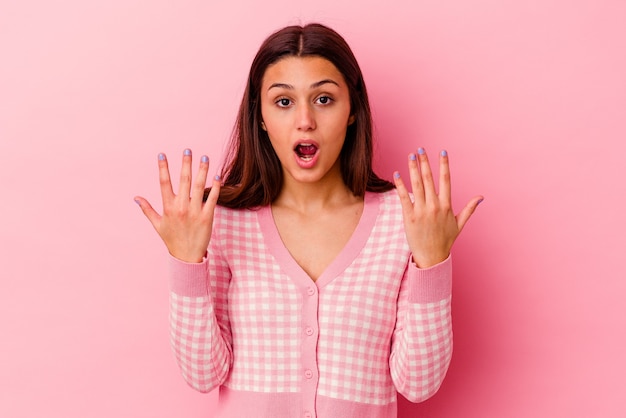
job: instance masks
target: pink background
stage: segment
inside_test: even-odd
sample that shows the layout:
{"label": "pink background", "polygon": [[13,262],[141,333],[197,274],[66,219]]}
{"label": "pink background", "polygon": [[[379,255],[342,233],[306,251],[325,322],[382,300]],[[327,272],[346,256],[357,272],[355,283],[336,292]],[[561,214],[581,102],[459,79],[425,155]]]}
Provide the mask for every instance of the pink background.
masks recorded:
{"label": "pink background", "polygon": [[422,145],[432,152],[447,148],[452,162],[455,205],[457,210],[475,193],[487,197],[455,246],[454,320],[455,352],[448,376],[437,396],[420,405],[401,404],[401,417],[623,417],[626,413],[624,391],[625,275],[623,270],[626,130],[626,1],[605,0],[293,1],[175,1],[155,0],[64,1],[4,0],[0,5],[0,246],[1,283],[0,300],[0,417],[211,417],[216,395],[201,395],[188,388],[179,375],[168,344],[165,249],[131,198],[141,193],[159,206],[156,153],[167,152],[177,173],[183,147],[212,156],[217,166],[232,125],[250,62],[261,41],[273,30],[290,23],[320,21],[337,29],[349,41],[365,73],[374,110],[379,144],[377,168],[388,179],[396,168],[405,173],[405,155]]}

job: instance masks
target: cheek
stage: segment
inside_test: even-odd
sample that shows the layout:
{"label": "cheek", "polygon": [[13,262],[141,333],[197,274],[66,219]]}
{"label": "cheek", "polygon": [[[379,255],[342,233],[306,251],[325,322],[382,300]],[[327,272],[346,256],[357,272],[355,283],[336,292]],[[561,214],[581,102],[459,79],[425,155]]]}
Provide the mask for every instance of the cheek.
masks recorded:
{"label": "cheek", "polygon": [[276,117],[270,109],[268,109],[267,105],[262,103],[261,108],[260,117],[264,127],[264,130],[268,132],[276,130]]}
{"label": "cheek", "polygon": [[269,142],[273,149],[275,153],[281,160],[292,151],[285,144],[285,143],[280,141],[281,136],[276,134],[273,130],[271,136],[268,131]]}
{"label": "cheek", "polygon": [[287,121],[284,115],[278,115],[270,111],[266,112],[262,112],[262,116],[266,131],[269,135],[275,139],[278,139],[285,134],[284,133],[288,127]]}
{"label": "cheek", "polygon": [[280,153],[285,147],[285,134],[281,132],[280,128],[278,128],[274,125],[269,125],[271,126],[267,126],[267,130],[266,133],[272,146],[277,153]]}
{"label": "cheek", "polygon": [[333,115],[326,119],[326,123],[328,127],[334,131],[339,132],[345,132],[350,124],[351,118],[348,107],[339,112]]}
{"label": "cheek", "polygon": [[345,139],[345,136],[347,132],[348,126],[347,121],[347,117],[346,120],[337,120],[333,122],[335,123],[329,124],[329,130],[330,130],[329,134],[336,138],[340,138],[341,140]]}

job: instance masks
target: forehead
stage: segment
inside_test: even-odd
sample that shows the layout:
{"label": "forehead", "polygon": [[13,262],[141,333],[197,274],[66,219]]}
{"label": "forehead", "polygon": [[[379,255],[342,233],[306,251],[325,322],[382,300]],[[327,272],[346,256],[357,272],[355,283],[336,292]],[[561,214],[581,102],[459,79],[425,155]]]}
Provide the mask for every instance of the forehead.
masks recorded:
{"label": "forehead", "polygon": [[295,87],[306,86],[321,80],[330,79],[341,85],[345,84],[344,79],[341,73],[332,62],[324,58],[315,56],[300,57],[290,56],[278,61],[268,66],[264,74],[262,84],[264,89],[275,83],[282,83],[291,85]]}

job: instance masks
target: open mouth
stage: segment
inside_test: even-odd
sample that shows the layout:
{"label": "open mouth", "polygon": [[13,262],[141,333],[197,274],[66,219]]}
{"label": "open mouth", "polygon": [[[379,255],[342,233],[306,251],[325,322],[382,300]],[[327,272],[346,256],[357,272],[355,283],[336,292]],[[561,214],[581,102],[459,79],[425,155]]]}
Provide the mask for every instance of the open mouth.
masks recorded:
{"label": "open mouth", "polygon": [[305,161],[310,161],[315,155],[318,149],[316,145],[308,143],[299,143],[294,149],[294,150],[299,158]]}

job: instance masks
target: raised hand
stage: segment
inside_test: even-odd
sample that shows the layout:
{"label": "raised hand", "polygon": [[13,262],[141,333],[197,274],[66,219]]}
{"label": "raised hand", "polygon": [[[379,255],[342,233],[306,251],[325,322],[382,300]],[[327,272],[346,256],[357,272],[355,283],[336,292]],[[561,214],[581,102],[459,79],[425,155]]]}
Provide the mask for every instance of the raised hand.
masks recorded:
{"label": "raised hand", "polygon": [[439,159],[439,193],[437,194],[431,169],[427,155],[423,148],[419,148],[417,155],[409,154],[409,172],[414,201],[411,200],[409,193],[398,172],[394,173],[394,179],[398,195],[402,205],[405,230],[409,246],[413,256],[414,263],[421,268],[428,268],[446,259],[454,242],[482,199],[482,196],[474,196],[458,215],[454,216],[451,200],[451,188],[449,162],[447,152],[442,150]]}
{"label": "raised hand", "polygon": [[209,165],[208,157],[202,156],[197,177],[192,185],[192,161],[191,150],[187,149],[184,151],[178,195],[174,194],[171,182],[167,159],[164,154],[159,154],[158,159],[160,187],[163,205],[163,215],[159,215],[153,208],[147,200],[138,196],[134,198],[163,241],[172,256],[186,262],[198,262],[202,261],[209,243],[212,230],[213,217],[220,190],[220,184],[218,175],[214,180],[206,202],[202,202],[206,184]]}

